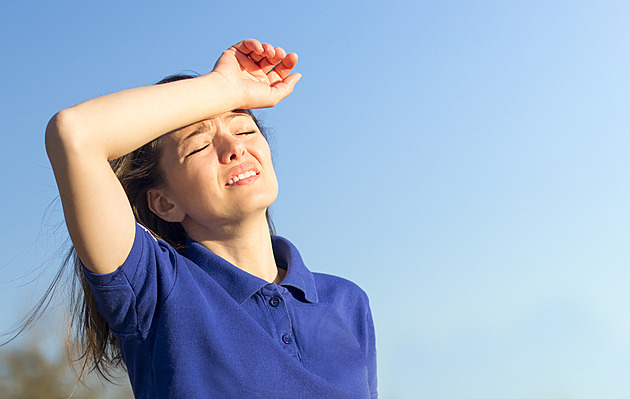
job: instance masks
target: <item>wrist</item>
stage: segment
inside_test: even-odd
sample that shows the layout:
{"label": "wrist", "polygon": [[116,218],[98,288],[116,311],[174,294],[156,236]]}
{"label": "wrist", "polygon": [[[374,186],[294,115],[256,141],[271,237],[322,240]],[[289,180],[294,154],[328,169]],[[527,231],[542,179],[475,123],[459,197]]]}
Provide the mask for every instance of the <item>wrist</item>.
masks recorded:
{"label": "wrist", "polygon": [[209,109],[216,109],[217,106],[225,112],[231,111],[242,107],[242,102],[238,96],[238,91],[230,81],[222,74],[216,71],[213,71],[199,77],[198,79],[203,79],[206,93],[209,93]]}

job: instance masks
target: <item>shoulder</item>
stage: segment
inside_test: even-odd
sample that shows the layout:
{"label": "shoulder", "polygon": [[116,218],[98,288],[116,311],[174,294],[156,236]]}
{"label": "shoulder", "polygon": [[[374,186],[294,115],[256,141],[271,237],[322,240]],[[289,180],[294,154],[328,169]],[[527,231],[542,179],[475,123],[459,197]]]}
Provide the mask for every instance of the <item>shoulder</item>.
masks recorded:
{"label": "shoulder", "polygon": [[325,308],[327,314],[345,326],[355,337],[365,352],[369,351],[370,341],[373,340],[374,332],[373,324],[369,302],[367,294],[355,283],[344,278],[326,274],[317,273],[313,273],[316,282],[319,301],[319,305]]}
{"label": "shoulder", "polygon": [[320,302],[333,302],[338,305],[342,306],[347,305],[354,304],[354,306],[367,307],[369,302],[368,297],[364,290],[360,288],[357,284],[347,279],[337,276],[321,273],[312,273],[315,281]]}
{"label": "shoulder", "polygon": [[178,255],[174,248],[167,243],[157,238],[144,226],[136,221],[136,231],[133,245],[125,261],[118,269],[111,273],[107,274],[99,274],[91,272],[84,268],[85,275],[92,284],[101,286],[128,284],[134,285],[141,284],[144,279],[156,274],[151,270],[156,268],[165,269],[159,274],[164,274],[166,270],[170,270],[174,273]]}

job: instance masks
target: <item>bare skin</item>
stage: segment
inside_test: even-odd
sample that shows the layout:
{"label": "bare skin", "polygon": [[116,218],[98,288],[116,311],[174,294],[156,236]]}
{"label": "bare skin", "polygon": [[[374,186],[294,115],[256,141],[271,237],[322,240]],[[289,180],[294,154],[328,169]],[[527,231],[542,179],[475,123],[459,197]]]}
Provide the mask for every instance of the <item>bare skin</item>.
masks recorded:
{"label": "bare skin", "polygon": [[[130,205],[122,188],[107,162],[123,155],[172,130],[171,143],[160,162],[173,167],[167,171],[167,187],[147,194],[151,210],[166,220],[180,221],[191,237],[238,266],[268,281],[280,281],[282,277],[276,267],[263,212],[278,192],[272,165],[267,165],[265,149],[256,134],[242,134],[248,123],[245,116],[227,117],[232,110],[271,107],[290,94],[301,75],[291,72],[297,61],[296,53],[287,54],[283,49],[250,39],[232,46],[221,55],[212,72],[197,78],[161,85],[136,88],[96,98],[59,112],[50,121],[46,131],[46,146],[59,188],[69,233],[79,256],[87,268],[94,272],[104,274],[114,272],[128,256],[134,240],[135,222]],[[211,146],[186,158],[178,164],[177,157],[178,146],[192,124],[205,123],[211,125],[208,135]],[[248,162],[260,168],[260,176],[236,186],[219,185],[236,166]],[[218,211],[207,205],[195,206],[183,194],[193,190],[203,205],[211,192],[220,193],[224,207]],[[203,190],[210,181],[216,190]],[[177,185],[184,176],[189,186]],[[207,166],[211,172],[199,174]],[[203,184],[197,184],[195,178],[203,179]]]}
{"label": "bare skin", "polygon": [[[278,187],[268,144],[248,114],[229,112],[213,119],[202,121],[169,134],[160,164],[166,175],[167,187],[148,190],[149,205],[152,211],[167,221],[181,223],[188,235],[220,256],[250,273],[269,281],[278,281],[278,270],[275,266],[265,215],[266,208],[277,198]],[[235,174],[241,174],[246,171],[257,172],[252,176],[229,184]],[[185,139],[195,133],[194,137]]]}

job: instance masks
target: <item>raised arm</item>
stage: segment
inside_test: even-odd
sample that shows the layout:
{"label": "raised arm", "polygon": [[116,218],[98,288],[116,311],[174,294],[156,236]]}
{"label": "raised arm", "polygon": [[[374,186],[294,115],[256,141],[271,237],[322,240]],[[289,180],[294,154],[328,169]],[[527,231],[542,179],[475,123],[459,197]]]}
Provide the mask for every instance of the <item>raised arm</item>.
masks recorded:
{"label": "raised arm", "polygon": [[297,61],[297,54],[286,54],[283,49],[249,39],[236,44],[224,52],[215,65],[213,71],[200,77],[166,84],[131,89],[96,98],[61,111],[52,118],[46,130],[46,147],[58,184],[68,230],[79,257],[89,270],[104,274],[116,270],[126,259],[134,240],[135,224],[132,210],[122,187],[111,169],[108,161],[126,154],[170,131],[198,121],[211,118],[234,109],[271,107],[291,93],[300,76],[291,72]]}

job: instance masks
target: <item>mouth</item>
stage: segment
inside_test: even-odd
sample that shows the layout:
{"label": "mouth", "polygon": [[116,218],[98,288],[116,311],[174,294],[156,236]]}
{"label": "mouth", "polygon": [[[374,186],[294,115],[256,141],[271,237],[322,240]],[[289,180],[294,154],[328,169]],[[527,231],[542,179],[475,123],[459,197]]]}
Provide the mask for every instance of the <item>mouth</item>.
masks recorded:
{"label": "mouth", "polygon": [[227,182],[226,186],[230,186],[233,185],[238,182],[244,182],[251,177],[260,175],[254,171],[248,171],[246,172],[233,177]]}
{"label": "mouth", "polygon": [[232,169],[228,175],[227,179],[226,186],[240,185],[245,184],[252,182],[257,179],[260,173],[257,169],[255,164],[251,163],[246,163],[237,166]]}

